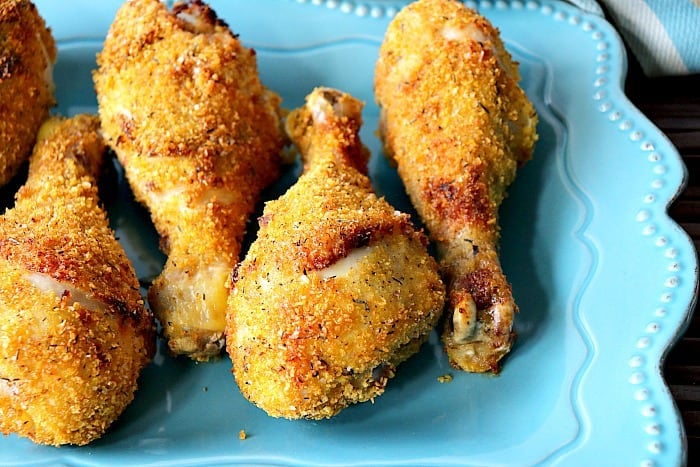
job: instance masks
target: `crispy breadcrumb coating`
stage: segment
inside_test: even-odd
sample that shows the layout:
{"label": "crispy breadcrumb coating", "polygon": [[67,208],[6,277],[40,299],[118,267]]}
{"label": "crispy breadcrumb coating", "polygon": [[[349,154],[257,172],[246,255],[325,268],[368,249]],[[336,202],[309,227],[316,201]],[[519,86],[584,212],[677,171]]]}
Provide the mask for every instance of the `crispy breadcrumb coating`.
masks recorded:
{"label": "crispy breadcrumb coating", "polygon": [[500,359],[510,350],[514,336],[512,328],[514,314],[517,309],[510,286],[502,271],[497,250],[499,236],[498,209],[508,186],[515,178],[517,168],[531,158],[535,141],[537,118],[533,107],[519,85],[518,67],[504,48],[498,32],[487,20],[456,0],[419,0],[404,8],[392,21],[386,32],[375,71],[375,93],[382,112],[380,131],[388,154],[396,163],[409,195],[437,246],[442,271],[448,286],[448,307],[443,338],[452,366],[470,371],[497,371]]}
{"label": "crispy breadcrumb coating", "polygon": [[15,207],[0,217],[0,431],[5,434],[16,433],[38,443],[53,445],[71,444],[84,445],[101,436],[133,399],[139,373],[150,360],[155,350],[154,319],[144,306],[135,272],[109,226],[106,214],[98,202],[96,178],[106,146],[98,133],[99,120],[92,116],[79,116],[69,120],[50,119],[40,130],[40,139],[31,157],[28,179],[17,195]]}
{"label": "crispy breadcrumb coating", "polygon": [[444,303],[444,288],[434,259],[426,252],[427,237],[413,228],[410,218],[374,194],[366,173],[368,152],[359,140],[362,104],[351,96],[332,89],[318,88],[307,97],[307,105],[293,111],[287,118],[287,131],[302,154],[305,169],[297,183],[278,199],[267,203],[260,221],[260,233],[234,275],[227,329],[227,349],[232,358],[234,375],[243,395],[274,417],[317,419],[331,417],[350,404],[366,401],[383,393],[398,364],[417,352],[439,319]]}
{"label": "crispy breadcrumb coating", "polygon": [[171,12],[159,0],[129,0],[117,12],[98,59],[99,68],[94,75],[100,114],[106,138],[117,154],[137,199],[149,209],[168,260],[161,274],[154,282],[149,292],[149,302],[160,321],[172,352],[203,361],[218,355],[223,346],[227,296],[226,279],[238,260],[248,218],[253,211],[262,189],[276,179],[279,173],[280,154],[284,141],[280,121],[280,98],[264,87],[259,79],[255,51],[245,47],[209,7],[199,1],[176,5]]}
{"label": "crispy breadcrumb coating", "polygon": [[48,117],[50,107],[55,104],[53,93],[52,67],[56,60],[57,50],[52,36],[34,4],[28,0],[0,0],[0,186],[6,184],[17,172],[22,163],[27,160],[32,150],[40,125]]}

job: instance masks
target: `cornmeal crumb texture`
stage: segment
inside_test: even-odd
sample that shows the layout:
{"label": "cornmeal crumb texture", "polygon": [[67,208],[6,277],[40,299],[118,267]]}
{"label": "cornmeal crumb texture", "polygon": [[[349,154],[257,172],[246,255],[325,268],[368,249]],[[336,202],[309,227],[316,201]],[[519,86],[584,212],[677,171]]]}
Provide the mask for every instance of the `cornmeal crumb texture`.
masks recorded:
{"label": "cornmeal crumb texture", "polygon": [[42,444],[86,444],[102,435],[133,399],[139,374],[155,352],[155,331],[153,316],[145,309],[134,270],[108,224],[106,214],[100,206],[95,178],[106,147],[98,132],[99,122],[95,116],[79,116],[69,120],[50,119],[40,130],[40,139],[31,157],[27,183],[17,193],[15,206],[0,217],[0,432],[20,434]]}
{"label": "cornmeal crumb texture", "polygon": [[0,187],[8,182],[31,153],[39,127],[48,116],[50,107],[55,103],[53,95],[52,67],[56,59],[57,49],[53,38],[34,4],[27,0],[0,0]]}

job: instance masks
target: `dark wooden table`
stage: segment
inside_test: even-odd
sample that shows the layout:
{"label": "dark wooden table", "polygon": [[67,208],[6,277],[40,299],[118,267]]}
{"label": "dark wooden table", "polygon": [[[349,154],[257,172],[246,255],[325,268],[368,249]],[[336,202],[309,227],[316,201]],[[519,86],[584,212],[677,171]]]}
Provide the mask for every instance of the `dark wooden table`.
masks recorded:
{"label": "dark wooden table", "polygon": [[[644,76],[636,62],[631,57],[628,76],[626,82],[626,92],[631,101],[668,136],[680,153],[688,169],[688,184],[670,208],[670,214],[691,236],[697,250],[700,245],[700,75],[678,77],[648,78]],[[688,443],[688,465],[700,465],[700,315],[697,304],[691,323],[682,337],[672,349],[665,362],[664,373],[683,419]]]}

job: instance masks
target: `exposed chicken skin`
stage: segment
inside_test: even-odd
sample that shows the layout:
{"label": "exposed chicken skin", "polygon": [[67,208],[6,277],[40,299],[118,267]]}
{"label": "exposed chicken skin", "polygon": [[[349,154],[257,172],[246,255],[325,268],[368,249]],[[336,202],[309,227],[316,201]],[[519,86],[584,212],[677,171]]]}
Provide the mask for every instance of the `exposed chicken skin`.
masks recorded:
{"label": "exposed chicken skin", "polygon": [[53,37],[33,3],[28,0],[0,0],[0,187],[8,182],[31,153],[40,125],[48,116],[50,107],[54,104],[52,70],[57,52]]}
{"label": "exposed chicken skin", "polygon": [[259,80],[254,50],[246,48],[208,6],[196,1],[186,4],[176,4],[171,12],[159,0],[132,0],[125,3],[117,14],[98,59],[99,68],[94,75],[104,133],[122,165],[137,199],[149,209],[168,259],[161,274],[153,283],[149,292],[149,302],[160,321],[172,352],[203,361],[219,354],[223,346],[227,296],[226,281],[239,256],[247,220],[254,209],[262,189],[276,179],[284,140],[280,120],[279,97],[265,88]]}
{"label": "exposed chicken skin", "polygon": [[375,93],[382,112],[380,131],[388,154],[394,160],[411,199],[437,246],[441,268],[448,287],[448,304],[443,340],[452,365],[461,369],[477,372],[498,370],[499,360],[510,350],[514,335],[512,327],[516,305],[498,258],[498,209],[508,186],[515,178],[517,168],[531,157],[536,139],[536,113],[519,85],[518,68],[505,49],[497,31],[487,20],[455,0],[419,0],[403,9],[388,26],[375,71]]}
{"label": "exposed chicken skin", "polygon": [[227,349],[234,363],[233,372],[243,395],[274,417],[319,419],[332,416],[350,404],[365,401],[382,394],[397,365],[416,352],[438,320],[444,304],[444,291],[435,260],[427,253],[425,236],[414,230],[408,215],[399,212],[374,194],[366,174],[368,153],[358,138],[362,106],[359,101],[334,89],[318,88],[308,96],[306,105],[292,112],[287,118],[287,131],[303,155],[304,171],[297,183],[277,200],[267,203],[260,221],[260,234],[232,278],[233,287],[227,319]]}
{"label": "exposed chicken skin", "polygon": [[155,350],[154,318],[145,308],[135,272],[109,226],[104,210],[98,204],[96,178],[106,146],[98,133],[99,123],[95,116],[79,116],[69,120],[49,119],[40,130],[40,139],[31,157],[28,179],[17,195],[15,207],[0,217],[0,431],[5,434],[16,433],[43,445],[86,444],[101,436],[133,399],[139,373],[150,360]]}

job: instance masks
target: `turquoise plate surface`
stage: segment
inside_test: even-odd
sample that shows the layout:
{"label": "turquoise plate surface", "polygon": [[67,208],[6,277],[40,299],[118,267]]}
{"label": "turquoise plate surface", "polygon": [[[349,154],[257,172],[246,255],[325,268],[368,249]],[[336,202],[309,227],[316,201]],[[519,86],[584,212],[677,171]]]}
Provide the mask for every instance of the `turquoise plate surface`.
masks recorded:
{"label": "turquoise plate surface", "polygon": [[[667,216],[667,207],[683,185],[686,173],[679,155],[666,138],[627,100],[622,90],[627,61],[618,35],[607,22],[556,1],[469,1],[499,27],[510,51],[521,64],[524,87],[540,114],[539,139],[534,160],[523,167],[502,208],[502,261],[521,309],[516,321],[518,341],[499,376],[459,373],[449,367],[436,333],[418,355],[403,365],[383,396],[370,403],[354,406],[327,421],[288,421],[271,418],[241,397],[230,373],[230,360],[200,365],[168,356],[161,350],[142,377],[136,399],[103,438],[86,447],[42,447],[15,436],[0,437],[0,465],[374,465],[583,465],[669,466],[684,463],[687,453],[681,419],[661,375],[662,359],[687,324],[697,287],[697,254],[687,235]],[[366,100],[364,138],[373,153],[370,170],[377,190],[399,209],[411,211],[400,181],[384,159],[375,133],[379,116],[372,92],[373,67],[386,26],[405,2],[322,0],[211,1],[214,7],[246,44],[257,49],[263,82],[283,96],[286,108],[298,106],[315,85],[335,86]],[[59,113],[68,115],[97,109],[90,73],[119,1],[36,1],[59,43],[59,60],[55,70]],[[164,261],[146,211],[135,204],[118,168],[104,199],[115,229],[145,282],[157,274]],[[291,168],[267,196],[276,197],[292,184],[299,171]],[[437,381],[445,373],[454,376],[449,384]],[[239,430],[246,430],[248,439],[239,440]]]}

